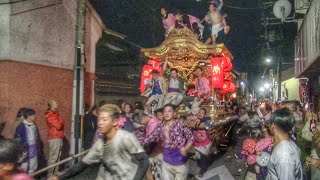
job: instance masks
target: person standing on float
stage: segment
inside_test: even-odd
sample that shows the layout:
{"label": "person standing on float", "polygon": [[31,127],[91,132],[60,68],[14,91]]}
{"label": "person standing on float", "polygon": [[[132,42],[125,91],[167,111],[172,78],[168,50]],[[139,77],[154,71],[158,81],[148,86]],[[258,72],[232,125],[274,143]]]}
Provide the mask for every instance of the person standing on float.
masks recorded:
{"label": "person standing on float", "polygon": [[198,114],[200,110],[200,105],[205,101],[209,99],[210,99],[210,87],[209,82],[207,78],[203,76],[203,70],[200,66],[195,69],[195,73],[197,77],[195,80],[195,96],[191,96],[185,97],[183,101],[186,106],[186,110],[187,112],[191,110],[192,114]]}

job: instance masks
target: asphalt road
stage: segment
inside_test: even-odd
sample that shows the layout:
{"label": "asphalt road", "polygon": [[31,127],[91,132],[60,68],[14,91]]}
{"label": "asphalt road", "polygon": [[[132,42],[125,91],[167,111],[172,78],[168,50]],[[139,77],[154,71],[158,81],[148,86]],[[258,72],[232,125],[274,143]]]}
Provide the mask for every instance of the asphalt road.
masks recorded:
{"label": "asphalt road", "polygon": [[[213,161],[209,168],[207,172],[217,167],[224,165],[229,171],[235,180],[243,180],[245,176],[247,169],[247,168],[244,161],[239,159],[236,159],[234,155],[235,153],[240,152],[241,148],[241,144],[237,144],[236,146],[228,147],[225,151],[214,157],[213,156]],[[85,180],[90,179],[95,180],[98,169],[98,165],[93,165],[88,168],[76,176],[72,178],[69,179],[72,180]],[[197,165],[197,163],[193,160],[189,160],[190,169],[189,174],[188,180],[194,180],[198,179],[194,176],[197,175],[200,170],[200,169]],[[217,178],[211,177],[206,180],[216,179]],[[241,139],[240,142],[244,142]],[[207,173],[209,176],[211,175]]]}

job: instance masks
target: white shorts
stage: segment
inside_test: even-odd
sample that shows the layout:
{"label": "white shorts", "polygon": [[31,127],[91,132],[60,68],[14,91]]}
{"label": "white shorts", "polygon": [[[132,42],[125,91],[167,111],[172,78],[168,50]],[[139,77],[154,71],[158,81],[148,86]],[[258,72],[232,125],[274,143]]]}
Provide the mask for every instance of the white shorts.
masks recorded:
{"label": "white shorts", "polygon": [[214,34],[217,38],[218,37],[218,33],[223,29],[223,25],[222,27],[221,23],[213,25],[212,24],[211,33],[212,37]]}
{"label": "white shorts", "polygon": [[153,102],[154,101],[156,101],[158,105],[158,108],[161,108],[163,103],[164,97],[164,96],[162,93],[161,95],[157,94],[155,95],[150,96],[146,104],[147,105]]}

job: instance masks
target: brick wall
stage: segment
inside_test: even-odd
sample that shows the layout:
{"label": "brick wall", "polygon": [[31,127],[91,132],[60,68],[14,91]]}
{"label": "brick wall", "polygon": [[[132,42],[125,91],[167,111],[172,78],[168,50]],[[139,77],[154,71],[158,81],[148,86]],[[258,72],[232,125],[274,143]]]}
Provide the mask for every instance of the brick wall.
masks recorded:
{"label": "brick wall", "polygon": [[[40,137],[44,144],[44,151],[47,155],[47,131],[44,113],[47,108],[47,100],[54,99],[60,104],[59,111],[65,122],[65,135],[70,143],[71,118],[72,114],[72,99],[73,77],[73,71],[71,70],[27,63],[10,61],[0,61],[0,122],[5,122],[6,126],[2,134],[8,138],[12,138],[14,134],[13,129],[16,113],[20,107],[28,107],[34,109],[36,112],[36,123],[40,132]],[[86,95],[84,99],[89,100],[93,92],[87,87]],[[89,73],[86,73],[86,81],[89,81],[93,75]],[[89,82],[85,86],[92,86]]]}

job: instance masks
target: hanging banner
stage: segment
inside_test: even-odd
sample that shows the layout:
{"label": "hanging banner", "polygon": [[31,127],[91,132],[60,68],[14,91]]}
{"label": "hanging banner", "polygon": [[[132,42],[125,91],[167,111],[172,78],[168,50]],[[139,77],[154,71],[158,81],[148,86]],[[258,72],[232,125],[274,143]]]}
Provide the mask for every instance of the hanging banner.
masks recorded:
{"label": "hanging banner", "polygon": [[212,84],[213,88],[222,88],[224,81],[223,70],[222,59],[221,57],[217,57],[215,58],[211,58],[211,64],[212,80]]}
{"label": "hanging banner", "polygon": [[300,102],[303,103],[308,103],[309,101],[309,88],[308,86],[304,84],[300,84],[299,86],[299,90]]}

